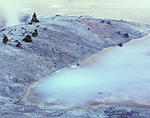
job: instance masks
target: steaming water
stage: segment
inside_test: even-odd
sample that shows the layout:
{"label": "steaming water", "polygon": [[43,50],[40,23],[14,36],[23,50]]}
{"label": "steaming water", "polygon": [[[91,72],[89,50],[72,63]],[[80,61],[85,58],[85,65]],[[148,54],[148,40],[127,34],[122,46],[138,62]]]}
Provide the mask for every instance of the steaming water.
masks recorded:
{"label": "steaming water", "polygon": [[15,25],[20,23],[19,20],[19,11],[20,13],[23,5],[24,7],[24,1],[22,0],[0,0],[0,20],[1,18],[0,22],[1,20],[1,24],[3,19],[3,23],[5,21],[7,25]]}
{"label": "steaming water", "polygon": [[6,21],[7,25],[12,25],[20,23],[19,20],[19,15],[22,14],[26,13],[31,15],[34,11],[38,13],[38,15],[46,15],[50,16],[58,14],[63,15],[88,15],[103,18],[123,19],[131,21],[141,22],[146,23],[150,23],[150,13],[149,15],[150,7],[150,1],[148,0],[0,0],[0,19],[3,17]]}
{"label": "steaming water", "polygon": [[93,64],[89,64],[77,68],[66,70],[59,72],[44,79],[39,82],[34,89],[33,93],[37,95],[35,99],[39,99],[38,103],[42,103],[49,104],[47,103],[59,104],[65,106],[77,106],[90,104],[95,103],[113,103],[117,104],[140,105],[146,105],[150,106],[150,93],[149,95],[150,87],[150,35],[136,41],[132,41],[121,48],[117,47],[108,49],[103,53],[99,53],[97,57],[96,56],[96,60]]}

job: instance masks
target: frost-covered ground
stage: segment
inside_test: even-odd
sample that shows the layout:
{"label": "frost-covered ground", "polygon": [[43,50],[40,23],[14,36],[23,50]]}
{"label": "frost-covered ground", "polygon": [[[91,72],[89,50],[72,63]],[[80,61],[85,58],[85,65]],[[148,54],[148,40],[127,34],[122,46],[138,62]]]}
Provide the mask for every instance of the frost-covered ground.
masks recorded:
{"label": "frost-covered ground", "polygon": [[[51,73],[64,68],[79,64],[101,50],[108,47],[117,46],[118,44],[127,42],[133,39],[141,38],[146,35],[150,32],[150,26],[140,24],[117,20],[96,19],[91,17],[87,17],[65,16],[56,16],[52,17],[46,18],[41,18],[39,23],[33,23],[32,25],[26,24],[28,23],[0,29],[0,39],[2,40],[5,34],[8,38],[8,43],[6,44],[0,43],[0,84],[0,113],[3,118],[13,117],[18,118],[40,117],[44,118],[55,117],[87,117],[106,117],[115,116],[119,111],[119,116],[123,115],[126,116],[139,117],[144,115],[148,117],[149,111],[134,109],[123,108],[118,109],[117,107],[100,107],[95,108],[79,109],[75,108],[62,110],[58,108],[54,110],[51,109],[51,106],[47,107],[43,107],[37,104],[33,104],[27,101],[26,96],[30,87],[36,82]],[[23,39],[26,35],[32,35],[32,32],[37,28],[39,36],[35,37],[32,37],[33,42],[24,42]],[[22,44],[20,48],[16,47],[16,45],[19,41]],[[34,102],[37,98],[36,94]]]}

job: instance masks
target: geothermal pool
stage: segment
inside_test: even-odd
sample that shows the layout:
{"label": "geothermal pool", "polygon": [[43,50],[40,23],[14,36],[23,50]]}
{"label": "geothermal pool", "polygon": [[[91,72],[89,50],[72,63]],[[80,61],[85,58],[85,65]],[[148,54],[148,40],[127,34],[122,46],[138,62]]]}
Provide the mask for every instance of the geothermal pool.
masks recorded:
{"label": "geothermal pool", "polygon": [[[115,104],[135,106],[145,106],[150,107],[150,93],[149,95],[150,87],[150,34],[140,39],[133,40],[122,47],[116,47],[105,49],[94,56],[90,59],[82,63],[79,67],[69,68],[53,74],[41,79],[41,80],[36,83],[30,89],[28,97],[28,101],[35,104],[42,104],[52,106],[57,106],[57,105],[66,107],[70,107],[85,106],[95,104]],[[91,62],[92,59],[92,64]]]}
{"label": "geothermal pool", "polygon": [[[143,37],[144,38],[130,42],[121,48],[117,47],[114,48],[106,49],[95,56],[94,60],[92,59],[83,63],[80,67],[66,69],[44,78],[40,81],[35,84],[30,90],[30,96],[28,96],[28,100],[32,103],[52,105],[71,106],[78,106],[102,103],[107,104],[116,104],[145,105],[150,106],[150,93],[149,95],[150,87],[150,74],[149,72],[150,68],[149,63],[150,65],[150,36]],[[145,23],[150,23],[150,2],[147,0],[81,0],[33,0],[0,0],[0,23],[5,23],[9,25],[19,24],[20,23],[19,19],[21,14],[31,14],[35,12],[40,16],[52,16],[57,14],[62,15],[88,15],[100,18],[122,19],[130,21]]]}

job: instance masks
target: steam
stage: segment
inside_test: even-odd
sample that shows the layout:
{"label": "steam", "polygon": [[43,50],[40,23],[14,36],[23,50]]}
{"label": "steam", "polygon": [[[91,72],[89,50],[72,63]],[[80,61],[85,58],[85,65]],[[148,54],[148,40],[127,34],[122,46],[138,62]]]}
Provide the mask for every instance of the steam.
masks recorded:
{"label": "steam", "polygon": [[50,76],[46,79],[41,81],[36,87],[34,92],[40,94],[39,98],[42,99],[38,102],[49,103],[54,103],[63,105],[76,106],[84,105],[97,102],[110,103],[137,104],[150,105],[149,98],[150,98],[150,94],[148,94],[150,90],[150,62],[150,42],[149,40],[150,36],[146,36],[142,40],[136,41],[121,48],[114,48],[97,57],[97,61],[92,64],[93,65],[88,65],[84,67],[80,67],[75,69],[65,70],[56,74],[57,75]]}
{"label": "steam", "polygon": [[20,23],[19,18],[19,14],[21,11],[24,4],[24,0],[0,0],[0,11],[1,17],[3,17],[6,21],[6,25],[15,25]]}

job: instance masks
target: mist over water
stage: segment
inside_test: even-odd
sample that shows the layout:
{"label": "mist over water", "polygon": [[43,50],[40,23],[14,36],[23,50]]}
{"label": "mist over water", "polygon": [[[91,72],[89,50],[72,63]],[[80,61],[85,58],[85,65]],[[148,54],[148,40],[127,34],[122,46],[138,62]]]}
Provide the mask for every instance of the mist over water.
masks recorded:
{"label": "mist over water", "polygon": [[81,67],[74,69],[69,69],[59,72],[56,74],[40,81],[35,88],[34,92],[37,93],[40,100],[39,102],[48,103],[54,103],[66,106],[77,106],[90,104],[98,102],[107,103],[115,103],[126,104],[133,105],[131,104],[150,105],[150,94],[148,94],[150,90],[150,51],[150,35],[138,40],[128,44],[121,48],[117,47],[110,49],[103,54],[100,53],[97,57],[95,62],[92,64]]}

